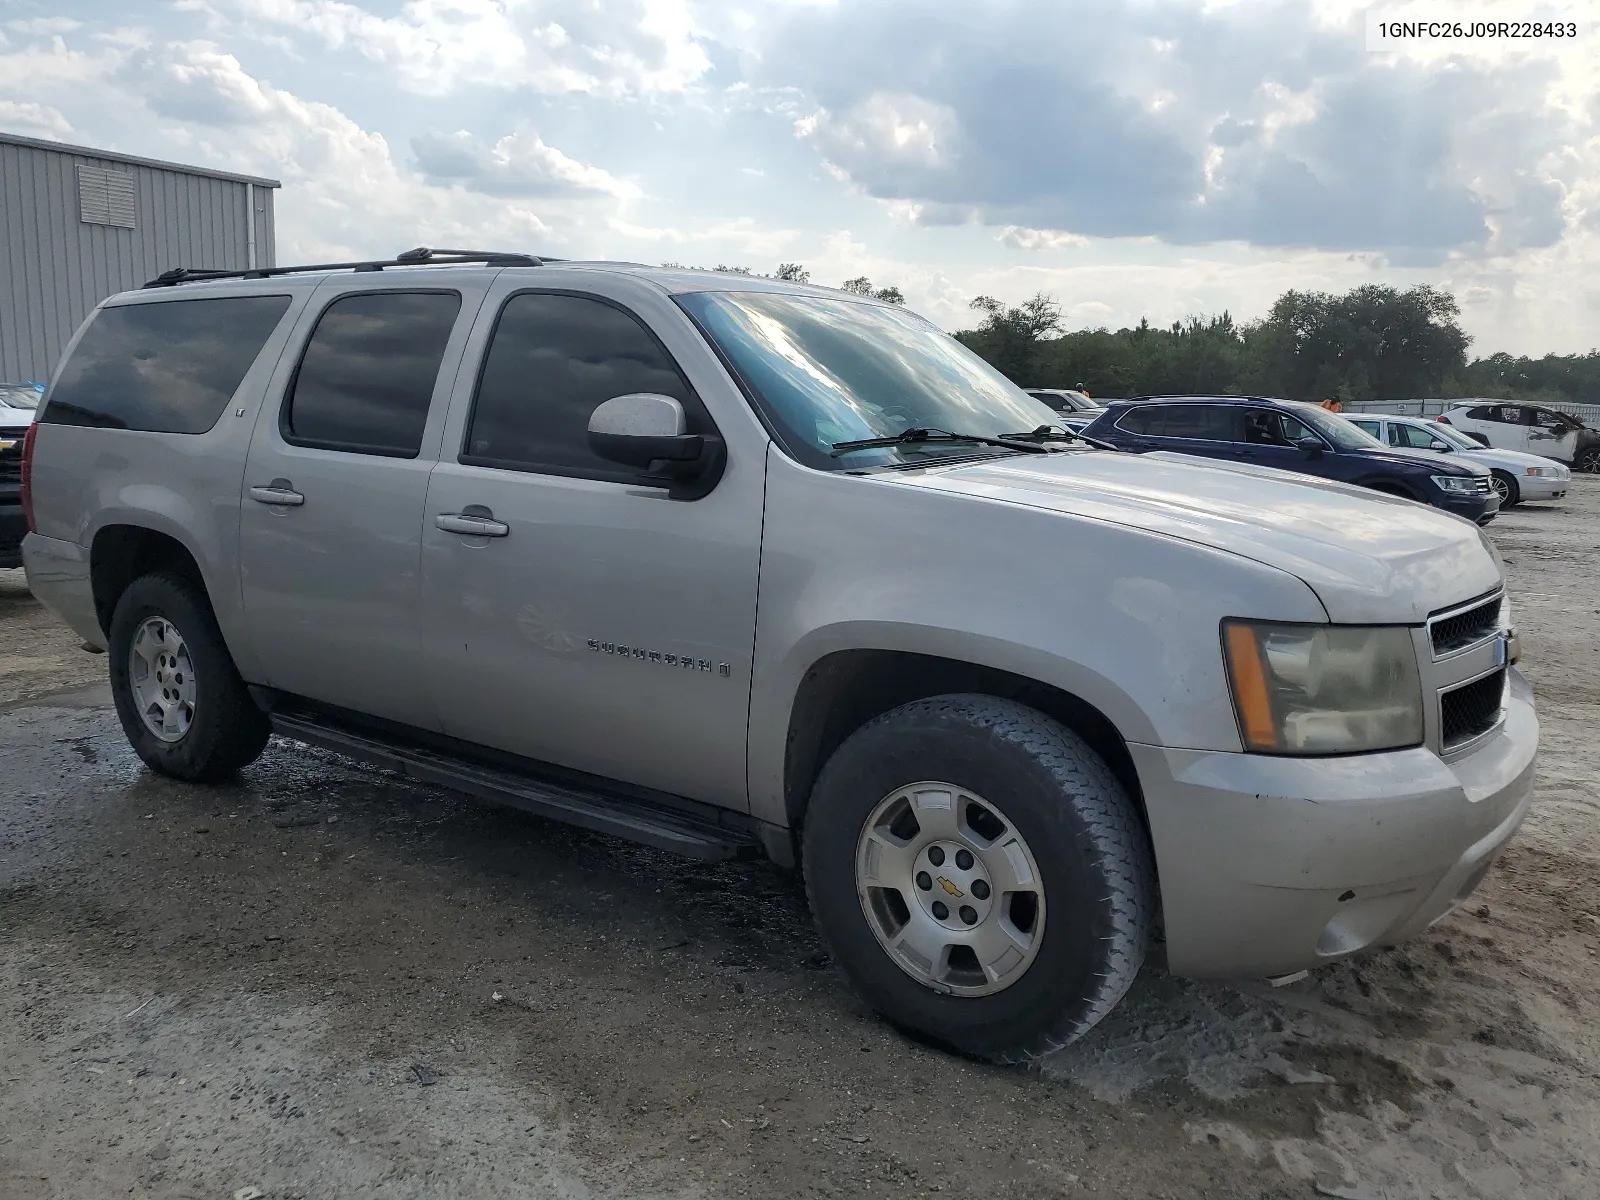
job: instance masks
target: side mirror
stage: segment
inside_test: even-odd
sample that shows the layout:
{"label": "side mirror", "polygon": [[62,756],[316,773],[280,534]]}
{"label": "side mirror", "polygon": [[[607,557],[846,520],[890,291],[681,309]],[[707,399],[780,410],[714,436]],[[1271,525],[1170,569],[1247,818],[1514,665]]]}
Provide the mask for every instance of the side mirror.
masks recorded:
{"label": "side mirror", "polygon": [[587,427],[589,447],[598,457],[661,474],[671,481],[669,495],[678,499],[692,499],[708,493],[720,476],[725,452],[722,440],[714,436],[686,433],[687,420],[681,403],[672,397],[650,393],[630,393],[603,402],[592,413]]}
{"label": "side mirror", "polygon": [[1430,449],[1437,452],[1447,453],[1452,452],[1453,448],[1448,444],[1440,440],[1435,439],[1431,442]]}
{"label": "side mirror", "polygon": [[1295,445],[1310,457],[1320,457],[1324,449],[1323,443],[1319,439],[1312,437],[1307,437],[1296,440]]}

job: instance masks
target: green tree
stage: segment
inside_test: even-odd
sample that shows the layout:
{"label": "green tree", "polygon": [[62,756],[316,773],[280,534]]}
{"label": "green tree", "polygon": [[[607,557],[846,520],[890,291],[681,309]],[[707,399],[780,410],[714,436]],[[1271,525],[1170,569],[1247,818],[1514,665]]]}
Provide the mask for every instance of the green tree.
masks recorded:
{"label": "green tree", "polygon": [[958,338],[986,359],[1009,378],[1023,386],[1038,386],[1036,379],[1042,365],[1044,343],[1049,334],[1059,333],[1061,325],[1060,307],[1052,297],[1041,291],[1019,306],[1008,307],[994,297],[980,296],[972,300],[969,307],[984,314],[984,319],[977,329],[956,334]]}

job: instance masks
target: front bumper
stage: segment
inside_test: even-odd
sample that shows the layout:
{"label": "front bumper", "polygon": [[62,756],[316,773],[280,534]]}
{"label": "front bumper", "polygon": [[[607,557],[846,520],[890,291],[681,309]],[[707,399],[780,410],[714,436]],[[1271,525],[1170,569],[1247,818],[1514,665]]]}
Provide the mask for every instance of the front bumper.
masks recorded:
{"label": "front bumper", "polygon": [[1275,976],[1313,967],[1370,946],[1390,945],[1415,935],[1468,897],[1518,828],[1530,802],[1538,726],[1527,681],[1514,669],[1509,672],[1505,718],[1498,730],[1448,762],[1425,748],[1336,758],[1286,758],[1129,745],[1144,793],[1158,868],[1170,969],[1176,974],[1207,977]]}
{"label": "front bumper", "polygon": [[1498,494],[1491,493],[1487,495],[1459,496],[1453,495],[1442,495],[1434,501],[1436,506],[1480,525],[1485,525],[1492,521],[1499,512],[1500,500]]}
{"label": "front bumper", "polygon": [[1518,479],[1520,498],[1525,501],[1546,501],[1562,498],[1571,486],[1570,479],[1560,479],[1548,477],[1523,476]]}

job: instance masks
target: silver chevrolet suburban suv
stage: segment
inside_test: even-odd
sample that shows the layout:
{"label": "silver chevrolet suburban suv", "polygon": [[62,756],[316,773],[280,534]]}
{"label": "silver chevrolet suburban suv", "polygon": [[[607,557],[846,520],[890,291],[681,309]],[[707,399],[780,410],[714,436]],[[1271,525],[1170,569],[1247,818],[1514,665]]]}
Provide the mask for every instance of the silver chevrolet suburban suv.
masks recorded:
{"label": "silver chevrolet suburban suv", "polygon": [[709,860],[751,854],[802,867],[811,905],[832,954],[871,1003],[896,1024],[971,1054],[1017,1062],[1079,1037],[1118,1002],[1153,944],[1181,975],[1278,977],[1417,934],[1469,895],[1520,824],[1528,803],[1538,731],[1494,546],[1470,523],[1418,504],[1263,467],[1094,448],[1054,424],[1057,416],[924,319],[870,299],[773,280],[514,255],[417,251],[382,262],[239,273],[177,271],[100,305],[70,343],[25,449],[29,586],[91,645],[107,648],[117,711],[133,747],[152,769],[185,780],[215,780],[250,764],[274,732],[476,795]]}

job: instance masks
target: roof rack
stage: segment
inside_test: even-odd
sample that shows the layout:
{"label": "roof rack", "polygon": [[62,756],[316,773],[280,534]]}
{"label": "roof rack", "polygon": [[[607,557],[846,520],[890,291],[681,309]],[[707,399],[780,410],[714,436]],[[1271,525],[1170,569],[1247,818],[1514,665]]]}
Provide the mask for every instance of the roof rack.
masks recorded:
{"label": "roof rack", "polygon": [[538,266],[558,259],[511,252],[461,250],[418,247],[398,254],[393,259],[232,270],[180,267],[166,271],[143,285],[145,289],[221,279],[256,279],[300,273],[345,270],[360,272],[377,272],[389,267],[432,265]]}

